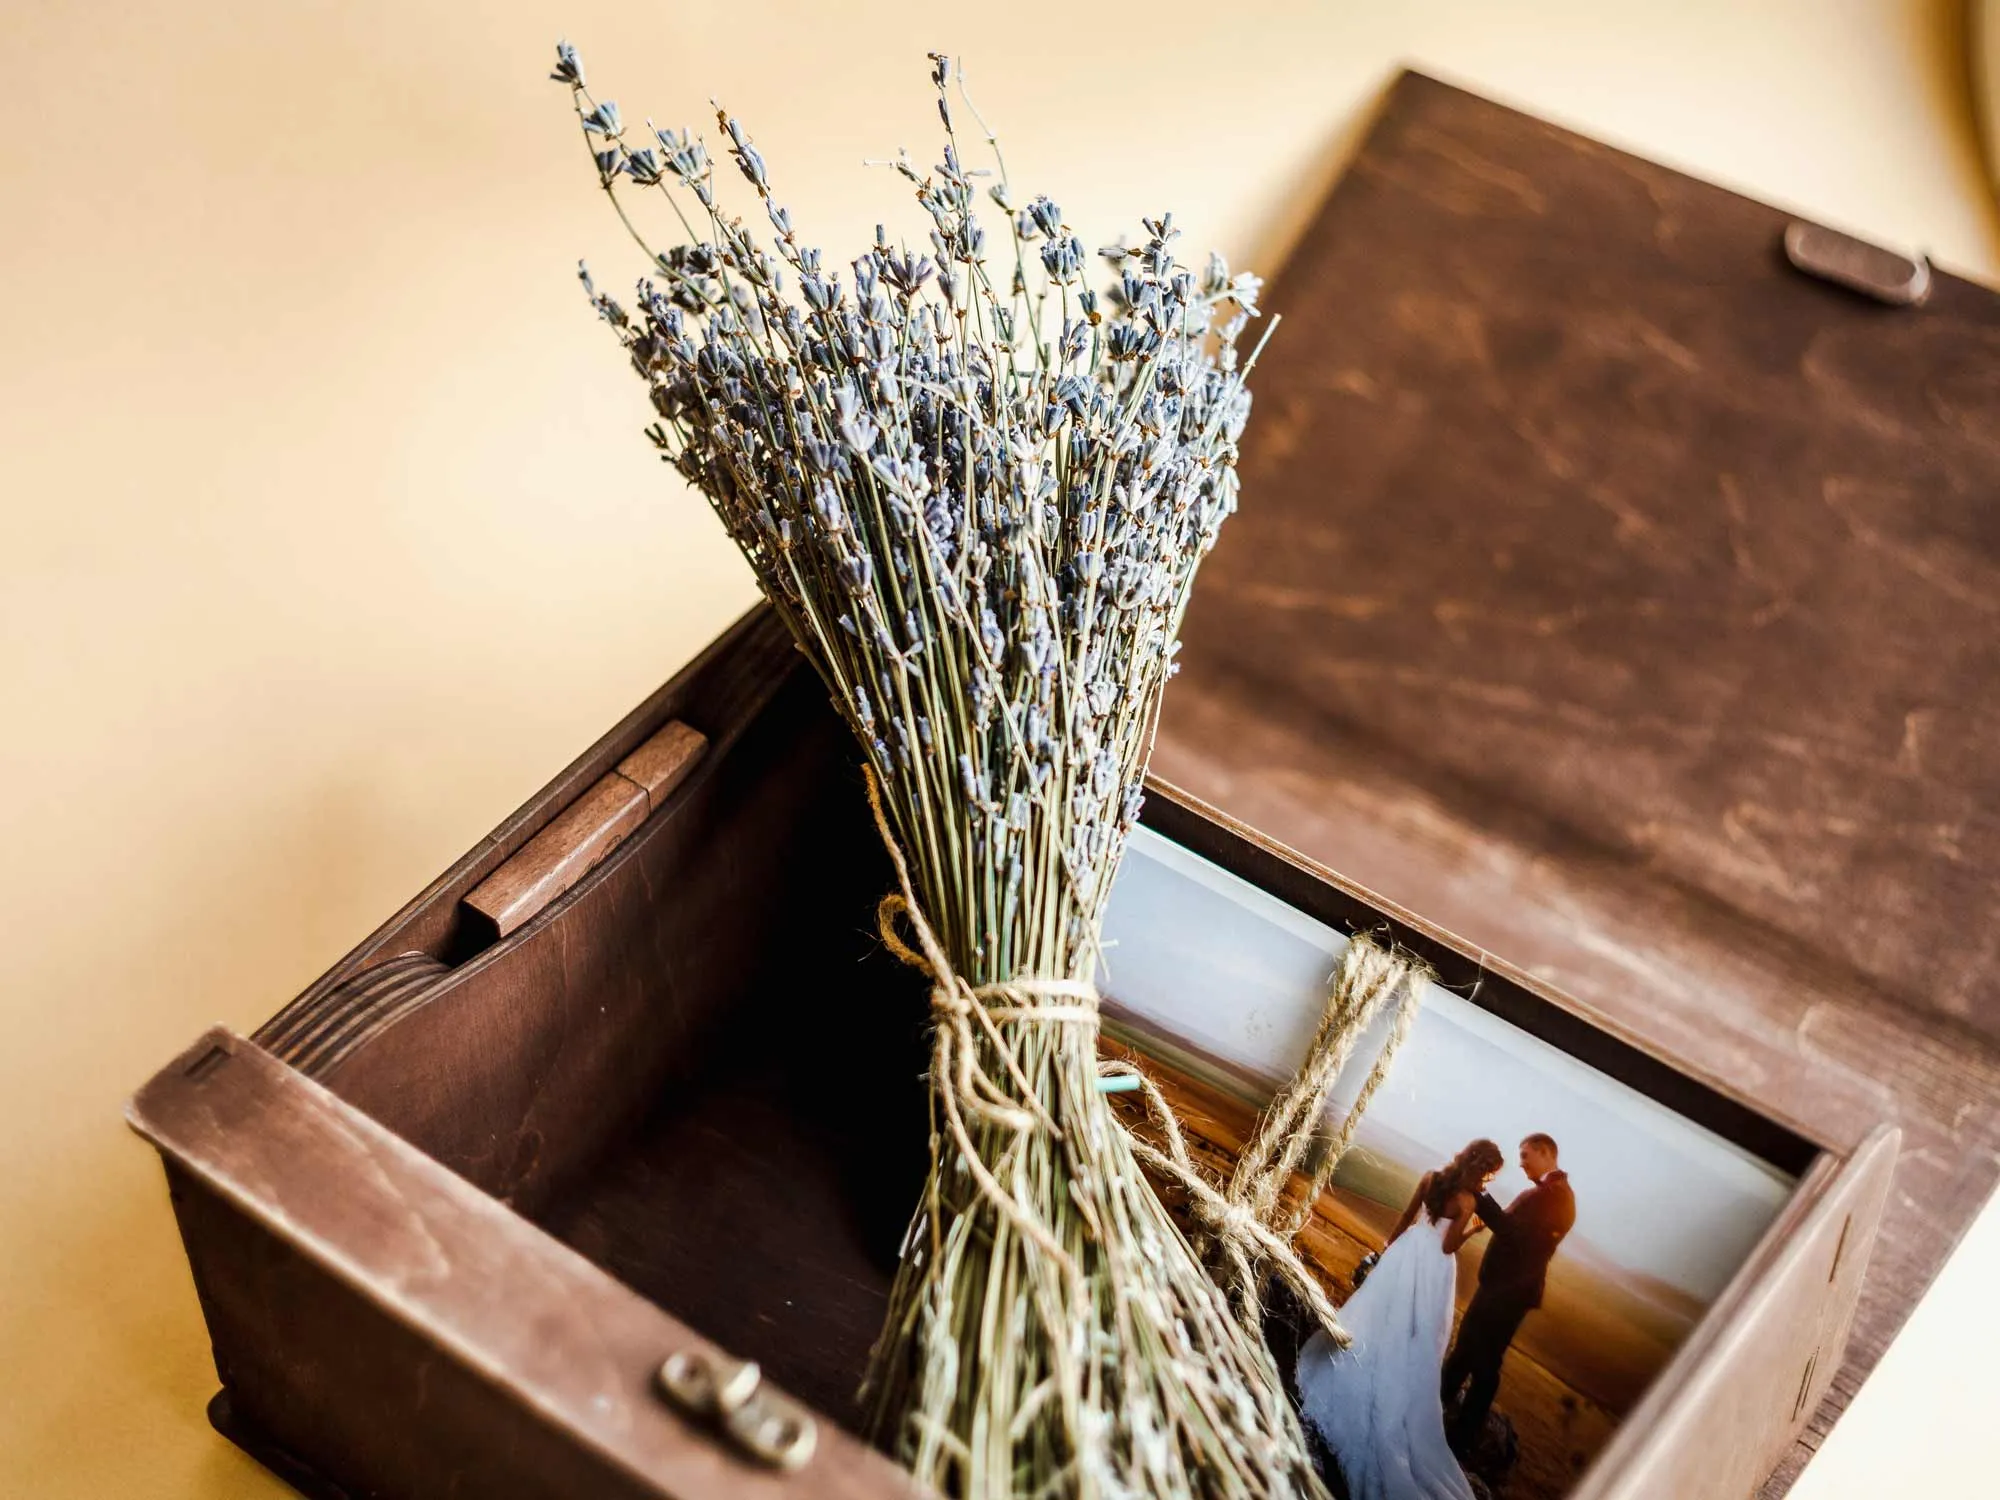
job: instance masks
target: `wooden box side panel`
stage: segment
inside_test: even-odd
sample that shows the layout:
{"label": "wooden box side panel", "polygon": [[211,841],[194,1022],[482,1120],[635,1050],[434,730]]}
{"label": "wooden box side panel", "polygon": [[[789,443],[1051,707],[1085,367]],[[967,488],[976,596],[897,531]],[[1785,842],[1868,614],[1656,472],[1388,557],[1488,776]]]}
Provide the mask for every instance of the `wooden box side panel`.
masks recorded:
{"label": "wooden box side panel", "polygon": [[216,1194],[170,1164],[168,1182],[233,1421],[244,1421],[317,1479],[326,1493],[375,1496],[475,1493],[551,1500],[584,1492],[614,1500],[656,1500],[660,1493],[521,1408],[504,1387],[439,1354],[425,1339],[304,1258],[293,1244],[250,1221]]}
{"label": "wooden box side panel", "polygon": [[1823,1157],[1755,1253],[1579,1486],[1573,1500],[1677,1500],[1754,1495],[1798,1439],[1834,1380],[1849,1335],[1897,1155],[1899,1132],[1887,1126],[1874,1133],[1850,1159]]}
{"label": "wooden box side panel", "polygon": [[[872,847],[850,837],[863,813],[843,730],[772,615],[761,609],[740,623],[256,1034],[258,1042],[495,1197],[531,1215],[587,1174],[670,1089],[701,1076],[717,1029],[751,995],[782,998],[792,991],[772,973],[795,945],[782,940],[810,893],[819,857],[837,842],[842,863],[873,876]],[[523,925],[495,941],[490,920],[469,920],[462,899],[530,838],[563,817],[576,795],[669,719],[707,742],[690,773],[589,872]]]}
{"label": "wooden box side panel", "polygon": [[531,1214],[560,1193],[636,1125],[669,1089],[697,1079],[727,1018],[752,1000],[767,1011],[802,992],[774,978],[791,956],[788,913],[811,908],[815,848],[826,839],[825,806],[859,815],[860,797],[840,748],[845,732],[824,706],[818,683],[797,675],[748,731],[714,748],[686,784],[583,881],[526,926],[437,979],[415,1005],[401,1005],[339,1055],[311,1070],[316,1080],[496,1197]]}
{"label": "wooden box side panel", "polygon": [[148,1084],[131,1104],[130,1122],[162,1151],[221,1375],[242,1413],[314,1468],[362,1495],[417,1498],[456,1493],[526,1497],[596,1495],[698,1500],[787,1495],[878,1497],[913,1494],[907,1478],[887,1460],[822,1420],[816,1457],[794,1476],[756,1467],[669,1410],[651,1394],[652,1374],[668,1352],[711,1347],[690,1330],[331,1094],[242,1039],[218,1028]]}

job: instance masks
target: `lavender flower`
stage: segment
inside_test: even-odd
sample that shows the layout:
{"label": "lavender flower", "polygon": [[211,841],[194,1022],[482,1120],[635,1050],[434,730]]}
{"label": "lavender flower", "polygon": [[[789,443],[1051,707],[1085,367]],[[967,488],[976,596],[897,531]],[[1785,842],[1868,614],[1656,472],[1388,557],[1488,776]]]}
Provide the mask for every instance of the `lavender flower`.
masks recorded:
{"label": "lavender flower", "polygon": [[[1256,314],[1260,282],[1211,255],[1198,272],[1177,263],[1171,215],[1144,220],[1138,243],[1107,246],[1096,263],[1050,198],[1016,196],[990,130],[996,182],[982,196],[959,145],[949,87],[975,120],[960,68],[930,55],[945,146],[927,173],[904,151],[892,161],[929,219],[930,254],[877,238],[850,262],[851,290],[776,200],[767,164],[739,121],[717,110],[728,153],[775,233],[767,250],[720,201],[709,150],[691,131],[653,128],[651,145],[628,147],[618,106],[592,97],[576,50],[561,44],[553,77],[568,87],[601,184],[645,253],[648,272],[629,312],[580,272],[586,294],[646,384],[661,455],[707,497],[864,747],[924,910],[958,971],[973,985],[1090,974],[1109,885],[1139,810],[1150,737],[1196,568],[1237,502],[1236,447],[1251,405],[1235,343]],[[1150,1367],[1094,1366],[1105,1404],[1066,1428],[1080,1400],[997,1395],[981,1430],[1034,1432],[1020,1441],[1095,1476],[1086,1490],[1167,1495],[1317,1493],[1289,1411],[1221,1378],[1175,1405],[1175,1382],[1209,1379],[1194,1352]],[[1011,1491],[1013,1472],[971,1481],[966,1433],[945,1444],[965,1395],[944,1356],[884,1376],[879,1354],[875,1417],[918,1471],[944,1490]],[[1216,1359],[1241,1374],[1258,1358],[1201,1321],[1199,1268],[1161,1250],[1171,1232],[1150,1197],[1154,1237],[1120,1263],[1194,1278],[1158,1304],[1158,1336],[1218,1340]],[[1063,1167],[1043,1174],[1048,1214],[1073,1223],[1072,1195],[1114,1191],[1116,1171]],[[1077,1360],[1123,1359],[1110,1328],[1074,1329],[1044,1309],[1032,1315],[1050,1349],[1078,1336]],[[639,228],[636,198],[658,194],[685,237],[657,251]],[[1047,1076],[1095,1076],[1088,1034],[1059,1039]],[[918,1256],[898,1279],[898,1307],[925,1308],[936,1266]],[[901,1324],[935,1340],[951,1331],[910,1310]],[[1189,1476],[1226,1462],[1233,1480],[1210,1489]],[[963,1156],[934,1167],[963,1199]],[[999,1138],[983,1170],[1010,1171]],[[1112,277],[1099,296],[1086,273],[1101,264]],[[991,237],[979,216],[989,201],[1000,214]],[[1044,1113],[1071,1107],[1054,1095],[1032,1104]],[[1200,1430],[1199,1452],[1167,1434]],[[1029,1487],[1069,1494],[1042,1472]]]}

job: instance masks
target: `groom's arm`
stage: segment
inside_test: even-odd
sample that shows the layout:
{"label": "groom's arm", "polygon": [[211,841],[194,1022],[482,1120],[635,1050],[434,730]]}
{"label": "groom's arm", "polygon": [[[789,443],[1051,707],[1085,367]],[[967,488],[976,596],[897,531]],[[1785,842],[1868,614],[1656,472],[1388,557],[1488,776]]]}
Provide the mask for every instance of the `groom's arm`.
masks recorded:
{"label": "groom's arm", "polygon": [[[1482,1219],[1494,1230],[1496,1236],[1509,1235],[1536,1242],[1547,1239],[1551,1246],[1562,1238],[1574,1222],[1573,1199],[1547,1185],[1538,1185],[1519,1195],[1505,1210],[1487,1194],[1480,1195],[1479,1204]],[[1489,1207],[1497,1217],[1488,1217]]]}
{"label": "groom's arm", "polygon": [[1504,1208],[1487,1192],[1480,1192],[1475,1199],[1480,1219],[1494,1234],[1496,1239],[1532,1232],[1546,1216],[1550,1207],[1549,1195],[1537,1184],[1515,1198],[1512,1204]]}

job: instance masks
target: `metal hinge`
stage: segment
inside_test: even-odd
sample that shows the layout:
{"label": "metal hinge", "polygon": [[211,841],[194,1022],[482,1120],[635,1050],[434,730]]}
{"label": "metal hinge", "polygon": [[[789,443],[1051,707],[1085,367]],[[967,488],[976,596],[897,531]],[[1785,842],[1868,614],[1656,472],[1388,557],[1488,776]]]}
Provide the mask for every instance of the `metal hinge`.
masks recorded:
{"label": "metal hinge", "polygon": [[713,1351],[696,1349],[676,1352],[665,1360],[657,1372],[657,1384],[663,1396],[680,1411],[712,1427],[752,1460],[785,1472],[796,1472],[810,1460],[816,1445],[816,1423],[812,1415],[786,1395],[762,1383],[760,1366]]}

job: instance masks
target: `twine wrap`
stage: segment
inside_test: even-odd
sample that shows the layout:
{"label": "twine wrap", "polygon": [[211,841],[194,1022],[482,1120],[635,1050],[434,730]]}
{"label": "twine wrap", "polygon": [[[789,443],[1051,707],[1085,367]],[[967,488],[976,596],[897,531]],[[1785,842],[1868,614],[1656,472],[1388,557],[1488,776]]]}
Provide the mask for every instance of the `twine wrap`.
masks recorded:
{"label": "twine wrap", "polygon": [[[952,1139],[981,1190],[1021,1232],[1039,1243],[1073,1275],[1076,1270],[1068,1254],[984,1167],[965,1127],[966,1112],[1019,1134],[1041,1126],[1060,1139],[1062,1132],[1040,1101],[1000,1027],[1014,1023],[1099,1025],[1098,992],[1087,981],[1025,978],[974,987],[954,970],[915,900],[902,857],[888,831],[870,773],[870,799],[897,870],[901,891],[883,896],[877,911],[878,934],[894,957],[932,978],[930,1004],[934,1019],[931,1079]],[[977,1032],[983,1031],[1027,1107],[1016,1104],[980,1065]],[[919,944],[915,951],[902,941],[895,927],[898,914],[906,919]],[[1050,997],[1081,1002],[1067,1005],[1038,1003]]]}

